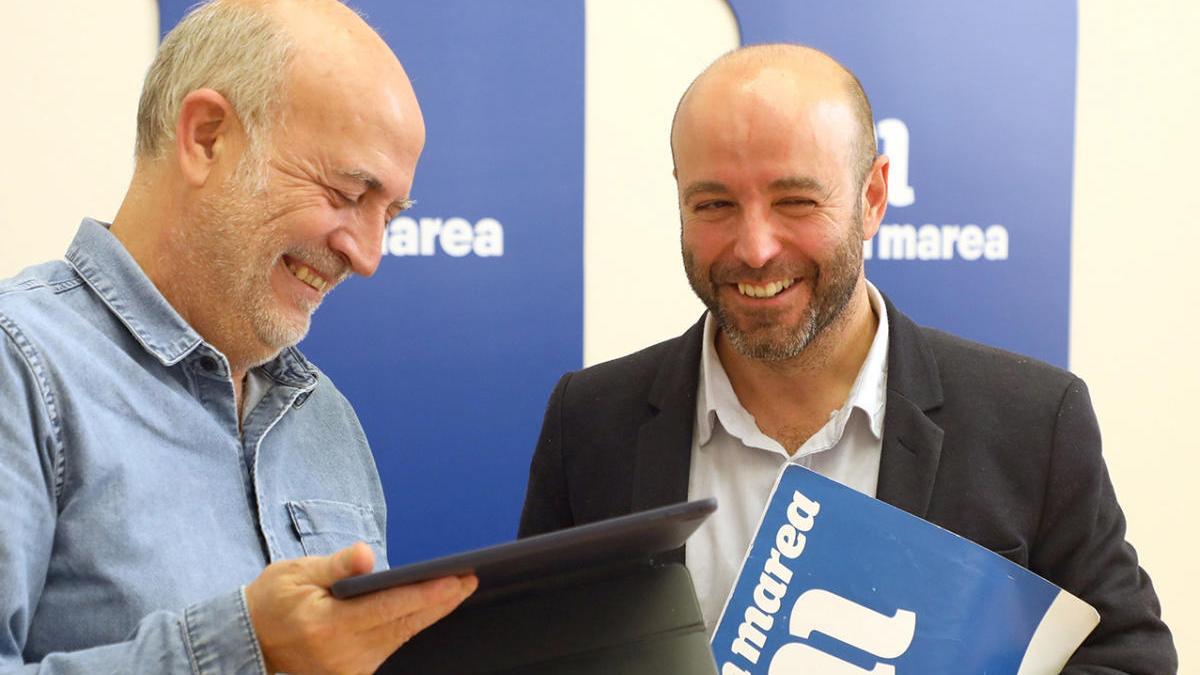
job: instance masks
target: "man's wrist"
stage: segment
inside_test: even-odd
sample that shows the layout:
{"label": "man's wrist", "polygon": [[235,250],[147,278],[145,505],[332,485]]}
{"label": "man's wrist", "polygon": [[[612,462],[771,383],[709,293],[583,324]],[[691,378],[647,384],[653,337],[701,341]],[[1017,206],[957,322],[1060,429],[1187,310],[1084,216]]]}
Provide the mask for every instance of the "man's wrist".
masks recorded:
{"label": "man's wrist", "polygon": [[232,673],[250,675],[263,675],[269,672],[252,625],[245,595],[245,587],[236,590],[188,607],[183,614],[182,629],[193,671],[201,675],[224,673]]}

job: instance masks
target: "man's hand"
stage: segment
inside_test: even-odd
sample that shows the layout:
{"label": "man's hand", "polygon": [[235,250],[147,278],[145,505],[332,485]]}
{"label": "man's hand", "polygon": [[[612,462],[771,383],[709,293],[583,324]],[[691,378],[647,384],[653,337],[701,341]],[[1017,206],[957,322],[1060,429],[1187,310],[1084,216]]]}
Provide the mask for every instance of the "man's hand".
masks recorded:
{"label": "man's hand", "polygon": [[245,590],[252,624],[267,663],[268,672],[307,673],[372,673],[393,652],[417,633],[448,614],[476,589],[478,581],[474,576],[444,578],[381,591],[346,600],[337,600],[328,589],[339,579],[372,571],[373,555],[368,546],[360,542],[327,557],[308,557],[272,563]]}

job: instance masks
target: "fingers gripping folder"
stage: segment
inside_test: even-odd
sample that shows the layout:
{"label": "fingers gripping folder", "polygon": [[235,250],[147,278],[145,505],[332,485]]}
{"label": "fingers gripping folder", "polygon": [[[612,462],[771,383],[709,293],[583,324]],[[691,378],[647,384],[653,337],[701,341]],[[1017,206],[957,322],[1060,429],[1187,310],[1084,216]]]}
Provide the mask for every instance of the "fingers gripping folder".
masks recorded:
{"label": "fingers gripping folder", "polygon": [[333,590],[338,597],[350,597],[388,587],[451,574],[475,573],[480,581],[479,591],[454,613],[413,638],[384,663],[377,673],[415,675],[661,675],[665,674],[714,675],[717,671],[690,576],[681,563],[657,564],[654,555],[678,548],[717,506],[711,499],[670,506],[338,582]]}

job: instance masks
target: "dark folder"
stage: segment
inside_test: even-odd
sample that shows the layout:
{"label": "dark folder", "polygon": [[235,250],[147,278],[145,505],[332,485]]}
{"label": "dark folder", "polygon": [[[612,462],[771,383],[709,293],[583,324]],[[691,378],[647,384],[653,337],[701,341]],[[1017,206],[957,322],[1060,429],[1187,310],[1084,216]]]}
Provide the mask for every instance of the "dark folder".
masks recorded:
{"label": "dark folder", "polygon": [[424,675],[715,675],[717,671],[689,573],[678,563],[661,566],[645,564],[582,580],[557,579],[513,595],[470,604],[420,634],[395,653],[377,672],[387,674]]}
{"label": "dark folder", "polygon": [[416,675],[652,675],[715,675],[716,669],[690,575],[681,564],[656,564],[654,554],[678,548],[715,507],[713,499],[667,507],[338,582],[333,591],[342,598],[389,586],[447,574],[477,573],[481,583],[478,592],[453,614],[414,637],[383,664],[378,673]]}

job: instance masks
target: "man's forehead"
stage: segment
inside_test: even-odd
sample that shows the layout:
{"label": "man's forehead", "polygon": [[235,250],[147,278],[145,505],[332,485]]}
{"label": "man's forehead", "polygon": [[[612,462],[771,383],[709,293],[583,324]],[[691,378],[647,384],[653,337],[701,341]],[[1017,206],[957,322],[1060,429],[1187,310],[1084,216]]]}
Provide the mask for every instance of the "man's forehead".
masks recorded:
{"label": "man's forehead", "polygon": [[680,107],[680,122],[692,124],[713,118],[742,117],[753,115],[804,116],[809,110],[820,107],[848,107],[849,103],[845,88],[830,80],[808,77],[790,70],[776,67],[765,67],[751,71],[734,70],[716,75],[698,83],[686,96]]}
{"label": "man's forehead", "polygon": [[747,105],[738,105],[705,111],[694,118],[681,120],[673,140],[677,163],[689,160],[752,161],[764,163],[773,161],[791,163],[803,158],[821,159],[825,155],[839,156],[841,149],[853,144],[854,117],[842,106],[820,104],[799,108],[763,99]]}
{"label": "man's forehead", "polygon": [[695,161],[705,165],[712,161],[753,163],[762,165],[774,162],[782,167],[772,180],[786,175],[813,173],[807,165],[843,159],[854,145],[858,128],[856,118],[847,98],[839,95],[826,95],[805,89],[793,79],[772,72],[767,78],[729,82],[727,88],[700,89],[690,105],[680,111],[672,139],[677,170],[686,172]]}
{"label": "man's forehead", "polygon": [[672,127],[672,146],[687,142],[689,133],[700,127],[705,134],[739,125],[752,126],[755,117],[761,122],[776,118],[791,124],[807,123],[810,111],[820,109],[824,119],[854,120],[849,94],[850,74],[833,59],[818,51],[792,45],[774,45],[763,48],[749,48],[727,55],[712,65],[693,82],[680,102]]}
{"label": "man's forehead", "polygon": [[[829,187],[818,177],[805,174],[793,174],[781,176],[767,182],[765,187],[768,192],[804,192],[824,195],[829,192]],[[698,195],[719,195],[732,194],[736,189],[730,185],[718,180],[695,180],[679,186],[681,197],[685,202]]]}
{"label": "man's forehead", "polygon": [[405,89],[411,96],[411,88],[407,76],[394,53],[381,36],[350,8],[334,0],[307,0],[271,3],[271,12],[294,44],[289,81],[290,89],[301,96],[308,90],[317,96],[349,96],[361,106],[372,102],[372,90],[394,87]]}
{"label": "man's forehead", "polygon": [[374,145],[385,152],[419,153],[424,144],[425,130],[422,113],[406,74],[393,55],[388,62],[365,63],[350,54],[323,62],[311,53],[298,54],[293,67],[286,97],[284,120],[285,127],[294,127],[297,133],[319,136],[325,144],[338,145],[342,142]]}
{"label": "man's forehead", "polygon": [[343,95],[324,95],[311,90],[306,93],[297,92],[289,99],[275,145],[277,152],[292,156],[294,160],[311,167],[314,174],[333,181],[339,187],[357,183],[364,189],[388,195],[392,198],[407,198],[416,164],[424,146],[425,132],[420,110],[414,98],[408,103],[402,102],[394,92],[378,91],[374,101]]}

